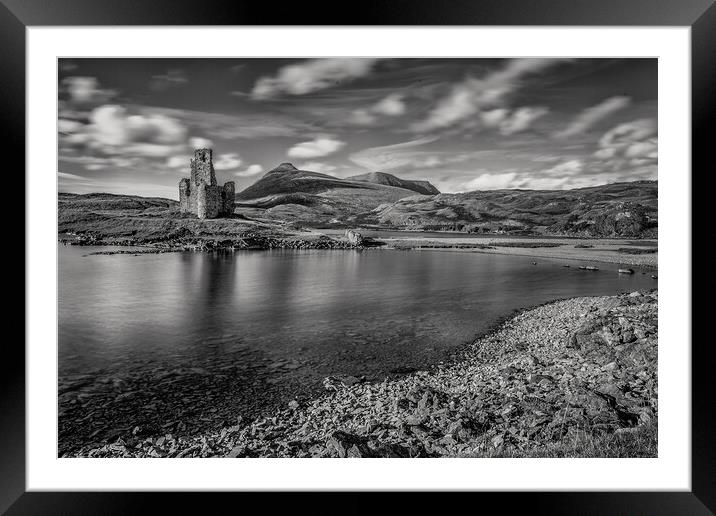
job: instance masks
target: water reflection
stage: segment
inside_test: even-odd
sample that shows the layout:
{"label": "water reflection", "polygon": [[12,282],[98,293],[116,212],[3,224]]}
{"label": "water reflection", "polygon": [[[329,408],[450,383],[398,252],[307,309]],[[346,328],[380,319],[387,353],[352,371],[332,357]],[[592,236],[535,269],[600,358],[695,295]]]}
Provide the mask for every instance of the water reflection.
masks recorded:
{"label": "water reflection", "polygon": [[338,372],[381,375],[396,365],[420,366],[444,358],[446,352],[468,341],[499,318],[514,310],[558,298],[582,295],[601,295],[656,286],[649,274],[618,275],[618,265],[601,264],[599,273],[563,267],[561,261],[541,260],[535,267],[531,258],[473,253],[426,251],[266,251],[229,254],[175,253],[152,255],[86,256],[88,248],[59,247],[59,331],[60,373],[110,367],[115,370],[153,361],[180,364],[184,360],[217,356],[248,347],[268,357],[301,360],[301,374],[313,379]]}

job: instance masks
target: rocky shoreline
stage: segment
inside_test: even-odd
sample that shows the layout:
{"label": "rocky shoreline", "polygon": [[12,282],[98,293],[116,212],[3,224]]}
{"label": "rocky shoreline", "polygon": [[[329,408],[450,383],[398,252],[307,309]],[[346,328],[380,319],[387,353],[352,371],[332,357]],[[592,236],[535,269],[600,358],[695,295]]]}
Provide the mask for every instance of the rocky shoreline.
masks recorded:
{"label": "rocky shoreline", "polygon": [[183,438],[168,434],[146,436],[138,426],[129,436],[108,444],[82,448],[68,456],[93,457],[436,457],[533,456],[656,456],[658,299],[657,290],[603,297],[572,298],[529,309],[503,323],[493,332],[475,341],[452,363],[371,384],[360,378],[325,378],[326,394],[314,400],[292,400],[285,409],[252,421],[242,420],[213,432]]}
{"label": "rocky shoreline", "polygon": [[60,237],[59,242],[65,245],[84,246],[144,247],[140,250],[118,250],[94,252],[90,254],[156,254],[170,252],[195,251],[204,252],[231,252],[243,250],[296,249],[361,249],[382,246],[381,242],[368,238],[364,238],[352,231],[346,231],[347,237],[343,239],[332,238],[324,235],[311,234],[311,238],[301,238],[297,236],[271,236],[259,233],[248,232],[240,237],[228,238],[218,238],[189,236],[168,239],[154,240],[128,238],[120,239],[106,239],[100,234],[89,232],[70,234]]}

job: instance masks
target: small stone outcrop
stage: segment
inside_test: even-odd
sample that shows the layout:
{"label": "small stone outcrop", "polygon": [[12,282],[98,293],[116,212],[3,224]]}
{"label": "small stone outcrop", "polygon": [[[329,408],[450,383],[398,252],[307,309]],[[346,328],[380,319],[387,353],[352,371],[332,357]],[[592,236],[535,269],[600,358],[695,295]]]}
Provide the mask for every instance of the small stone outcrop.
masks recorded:
{"label": "small stone outcrop", "polygon": [[200,219],[232,216],[234,209],[235,186],[234,182],[228,182],[221,186],[217,185],[213,163],[211,149],[203,148],[194,150],[194,155],[190,162],[190,178],[183,178],[179,183],[180,213],[193,213]]}
{"label": "small stone outcrop", "polygon": [[359,247],[364,245],[364,240],[361,234],[353,230],[349,229],[345,231],[345,236],[349,243],[355,246]]}

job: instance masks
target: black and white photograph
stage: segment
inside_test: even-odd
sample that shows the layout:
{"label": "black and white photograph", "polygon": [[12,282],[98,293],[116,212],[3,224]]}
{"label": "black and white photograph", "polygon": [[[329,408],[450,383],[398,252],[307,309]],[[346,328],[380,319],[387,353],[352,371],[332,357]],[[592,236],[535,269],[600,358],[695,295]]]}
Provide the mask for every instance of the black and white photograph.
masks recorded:
{"label": "black and white photograph", "polygon": [[58,312],[57,458],[658,458],[658,58],[318,57],[294,58],[61,58],[57,60],[57,240]]}

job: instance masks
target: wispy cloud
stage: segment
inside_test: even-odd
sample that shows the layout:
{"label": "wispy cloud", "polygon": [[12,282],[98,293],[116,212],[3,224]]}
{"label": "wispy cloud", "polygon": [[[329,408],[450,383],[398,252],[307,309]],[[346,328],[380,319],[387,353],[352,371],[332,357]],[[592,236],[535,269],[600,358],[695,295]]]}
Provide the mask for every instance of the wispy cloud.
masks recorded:
{"label": "wispy cloud", "polygon": [[238,171],[234,173],[234,176],[239,177],[249,177],[257,175],[263,172],[264,168],[259,164],[252,164],[246,169],[242,171]]}
{"label": "wispy cloud", "polygon": [[374,123],[378,120],[380,116],[385,116],[394,117],[402,115],[406,112],[406,105],[404,99],[405,95],[394,93],[385,97],[377,102],[372,106],[366,109],[357,109],[352,112],[351,121],[358,125],[369,125]]}
{"label": "wispy cloud", "polygon": [[499,125],[500,132],[504,135],[511,135],[528,130],[536,120],[547,114],[550,111],[544,107],[522,107],[515,110],[503,119]]}
{"label": "wispy cloud", "polygon": [[297,64],[287,65],[278,70],[275,76],[265,76],[258,79],[253,88],[251,94],[252,98],[259,100],[269,99],[281,94],[296,95],[303,95],[327,88],[368,75],[372,70],[378,59],[366,58],[327,58],[325,59],[313,59]]}
{"label": "wispy cloud", "polygon": [[294,145],[287,152],[287,156],[294,158],[314,158],[327,156],[336,152],[345,145],[345,142],[337,139],[331,136],[320,136],[311,141],[302,142]]}
{"label": "wispy cloud", "polygon": [[555,138],[564,139],[569,138],[586,132],[599,122],[605,119],[614,113],[625,108],[630,105],[631,99],[626,96],[614,96],[606,99],[600,103],[583,110],[563,129],[554,134]]}
{"label": "wispy cloud", "polygon": [[214,168],[218,171],[225,171],[237,169],[243,162],[238,153],[234,152],[228,153],[219,154],[214,161]]}
{"label": "wispy cloud", "polygon": [[153,114],[164,114],[181,121],[186,125],[210,137],[228,139],[254,139],[278,137],[293,137],[318,129],[315,125],[293,116],[280,113],[257,113],[227,114],[146,106],[141,108],[142,112]]}
{"label": "wispy cloud", "polygon": [[477,115],[482,111],[499,106],[503,103],[508,95],[520,87],[523,80],[526,76],[540,72],[562,61],[558,59],[526,59],[512,59],[501,69],[493,71],[482,78],[469,77],[453,86],[448,94],[437,102],[436,107],[432,109],[424,120],[413,124],[412,129],[416,132],[425,132],[449,127]]}
{"label": "wispy cloud", "polygon": [[626,167],[648,167],[655,172],[658,154],[657,123],[655,119],[639,119],[626,123],[620,124],[606,132],[599,140],[599,149],[592,155],[598,159],[603,167],[615,170],[622,170]]}
{"label": "wispy cloud", "polygon": [[168,89],[182,86],[189,82],[185,71],[181,69],[172,69],[163,74],[153,75],[148,86],[152,91],[159,92],[168,90]]}
{"label": "wispy cloud", "polygon": [[373,171],[386,170],[393,170],[409,166],[417,167],[424,166],[433,166],[438,164],[434,158],[435,152],[414,149],[436,141],[438,137],[424,137],[418,139],[391,145],[372,147],[353,153],[349,156],[349,160],[358,165]]}
{"label": "wispy cloud", "polygon": [[68,96],[67,100],[73,108],[91,108],[98,105],[106,103],[117,95],[117,90],[101,87],[99,80],[95,77],[87,76],[70,76],[62,79],[60,83],[60,93]]}

